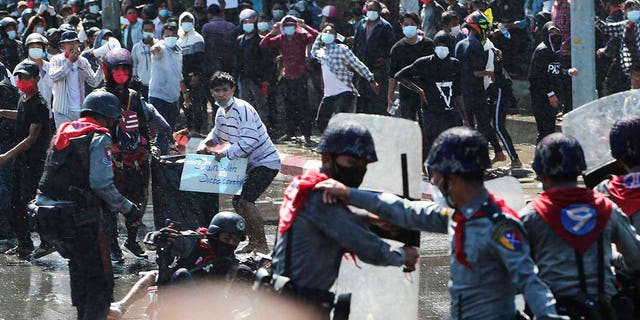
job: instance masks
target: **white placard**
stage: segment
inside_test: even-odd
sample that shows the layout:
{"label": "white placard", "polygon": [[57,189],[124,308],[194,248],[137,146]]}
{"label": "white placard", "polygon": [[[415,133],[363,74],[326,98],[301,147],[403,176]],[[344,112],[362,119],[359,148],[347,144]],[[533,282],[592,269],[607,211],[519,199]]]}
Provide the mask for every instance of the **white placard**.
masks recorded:
{"label": "white placard", "polygon": [[185,191],[227,194],[232,195],[239,194],[246,178],[247,159],[240,159],[230,160],[225,157],[218,163],[213,155],[187,154],[185,158],[183,170],[181,178],[180,190]]}
{"label": "white placard", "polygon": [[[226,5],[225,9],[230,9],[237,8],[238,6],[238,0],[226,0]],[[219,1],[217,0],[207,0],[207,7],[208,7],[213,4],[219,5]]]}

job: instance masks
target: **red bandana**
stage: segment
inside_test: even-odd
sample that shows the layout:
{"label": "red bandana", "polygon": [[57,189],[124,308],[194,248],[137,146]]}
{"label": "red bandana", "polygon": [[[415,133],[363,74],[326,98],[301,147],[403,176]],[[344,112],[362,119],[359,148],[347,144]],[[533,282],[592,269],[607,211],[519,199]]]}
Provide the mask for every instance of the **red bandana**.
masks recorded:
{"label": "red bandana", "polygon": [[284,192],[284,199],[279,212],[279,233],[284,234],[291,226],[299,213],[304,208],[310,193],[317,184],[330,178],[326,175],[316,171],[309,171],[301,175],[297,176]]}
{"label": "red bandana", "polygon": [[109,133],[109,129],[104,127],[93,118],[86,117],[82,117],[75,121],[65,123],[61,125],[55,137],[54,146],[57,150],[61,150],[65,148],[70,145],[70,139],[82,136],[94,131]]}
{"label": "red bandana", "polygon": [[607,188],[611,196],[611,198],[621,209],[627,216],[631,217],[640,211],[640,172],[636,172],[625,175],[619,176],[614,176],[607,185]]}
{"label": "red bandana", "polygon": [[577,187],[560,187],[544,191],[532,201],[532,205],[542,218],[554,231],[557,234],[581,254],[583,254],[598,238],[604,230],[612,212],[612,202],[602,194],[588,189]]}

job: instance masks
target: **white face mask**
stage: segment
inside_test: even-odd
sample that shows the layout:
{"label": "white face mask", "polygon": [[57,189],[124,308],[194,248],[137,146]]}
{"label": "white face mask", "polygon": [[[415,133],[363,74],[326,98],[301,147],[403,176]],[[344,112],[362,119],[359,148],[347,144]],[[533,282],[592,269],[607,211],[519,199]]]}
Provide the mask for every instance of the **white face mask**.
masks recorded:
{"label": "white face mask", "polygon": [[194,26],[192,22],[184,22],[183,21],[182,26],[183,31],[188,32],[192,31]]}
{"label": "white face mask", "polygon": [[217,101],[215,103],[218,108],[222,108],[225,109],[231,106],[234,102],[235,101],[233,97],[227,101],[224,105],[219,104]]}
{"label": "white face mask", "polygon": [[259,22],[257,25],[259,31],[262,32],[266,31],[269,27],[269,23],[267,22]]}
{"label": "white face mask", "polygon": [[334,42],[335,41],[335,37],[333,34],[327,33],[322,33],[321,36],[321,40],[326,44],[330,44]]}
{"label": "white face mask", "polygon": [[461,29],[460,25],[458,25],[452,28],[451,29],[451,34],[455,37],[461,33]]}
{"label": "white face mask", "polygon": [[98,13],[100,8],[96,5],[93,5],[89,7],[89,12],[93,14],[97,14]]}
{"label": "white face mask", "polygon": [[14,40],[16,38],[17,34],[17,32],[13,30],[11,30],[6,32],[7,36],[10,40]]}
{"label": "white face mask", "polygon": [[168,47],[172,48],[176,46],[177,41],[177,37],[168,37],[164,38],[165,43]]}
{"label": "white face mask", "polygon": [[155,34],[151,32],[143,32],[143,38],[145,39],[149,38],[153,39],[155,36]]}
{"label": "white face mask", "polygon": [[404,35],[408,38],[412,38],[416,36],[417,34],[417,26],[404,26],[402,29]]}
{"label": "white face mask", "polygon": [[366,16],[369,21],[374,21],[378,19],[379,17],[379,13],[376,11],[367,11]]}
{"label": "white face mask", "polygon": [[252,23],[246,23],[242,25],[243,31],[246,33],[252,33],[254,30],[254,24]]}
{"label": "white face mask", "polygon": [[43,57],[43,49],[39,48],[29,48],[28,50],[28,54],[30,58],[35,60],[42,59]]}
{"label": "white face mask", "polygon": [[449,54],[449,48],[445,46],[436,46],[434,50],[436,55],[441,59],[445,59]]}

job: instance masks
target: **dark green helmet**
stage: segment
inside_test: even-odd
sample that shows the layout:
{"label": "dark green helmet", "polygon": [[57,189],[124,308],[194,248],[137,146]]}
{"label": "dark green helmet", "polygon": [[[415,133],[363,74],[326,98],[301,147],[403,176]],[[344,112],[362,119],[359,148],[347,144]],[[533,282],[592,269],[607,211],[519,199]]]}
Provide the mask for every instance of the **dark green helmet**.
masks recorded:
{"label": "dark green helmet", "polygon": [[118,98],[113,94],[104,90],[94,90],[93,92],[86,96],[83,105],[81,112],[81,116],[86,112],[91,112],[113,119],[117,119],[121,116],[120,106],[120,102]]}
{"label": "dark green helmet", "polygon": [[341,121],[332,121],[323,134],[316,151],[323,154],[348,155],[363,159],[370,163],[378,161],[373,138],[371,134],[365,126],[356,122],[348,120]]}
{"label": "dark green helmet", "polygon": [[239,235],[243,237],[246,235],[246,224],[245,220],[241,216],[236,213],[231,212],[227,211],[223,211],[216,214],[211,221],[207,233],[209,235],[215,235],[221,232],[232,234]]}

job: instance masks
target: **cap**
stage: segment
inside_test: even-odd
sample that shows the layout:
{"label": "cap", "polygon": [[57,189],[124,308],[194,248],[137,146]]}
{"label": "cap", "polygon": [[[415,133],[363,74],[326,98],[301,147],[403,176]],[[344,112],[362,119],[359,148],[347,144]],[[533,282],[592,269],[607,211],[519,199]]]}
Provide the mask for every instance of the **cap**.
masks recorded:
{"label": "cap", "polygon": [[16,68],[13,75],[16,76],[19,74],[25,75],[29,77],[33,78],[39,75],[39,67],[33,62],[29,60],[28,60],[19,64]]}
{"label": "cap", "polygon": [[74,31],[64,31],[66,32],[62,33],[59,43],[63,43],[70,42],[78,41],[79,42],[78,34]]}
{"label": "cap", "polygon": [[322,12],[320,16],[329,17],[336,17],[337,15],[337,10],[335,6],[331,5],[327,5],[322,8]]}
{"label": "cap", "polygon": [[17,8],[24,7],[22,6],[27,7],[27,2],[25,1],[19,1],[17,4]]}

